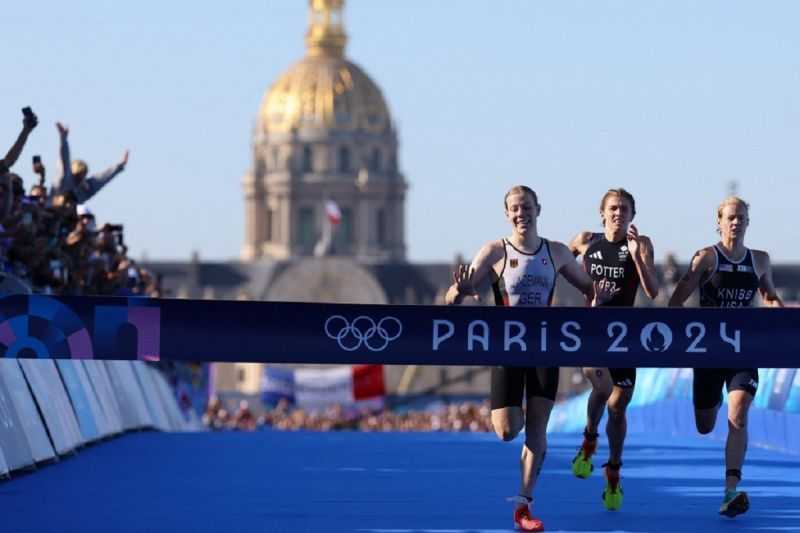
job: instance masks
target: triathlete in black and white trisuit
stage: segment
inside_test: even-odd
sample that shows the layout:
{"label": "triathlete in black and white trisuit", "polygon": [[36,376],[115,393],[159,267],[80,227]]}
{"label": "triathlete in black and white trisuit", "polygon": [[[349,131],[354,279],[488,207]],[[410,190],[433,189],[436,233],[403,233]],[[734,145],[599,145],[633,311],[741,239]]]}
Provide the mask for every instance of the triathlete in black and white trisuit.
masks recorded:
{"label": "triathlete in black and white trisuit", "polygon": [[[605,278],[608,290],[615,291],[616,295],[602,306],[633,306],[639,286],[650,299],[657,297],[658,286],[653,256],[653,245],[649,238],[638,233],[638,229],[631,223],[636,212],[634,197],[625,188],[607,190],[601,201],[600,213],[604,231],[600,233],[582,232],[571,242],[570,247],[574,255],[582,255],[584,267],[595,282]],[[609,415],[606,427],[609,445],[609,459],[605,466],[606,487],[603,493],[603,505],[610,510],[617,510],[622,506],[623,493],[620,483],[620,471],[624,442],[627,430],[626,409],[632,397],[636,379],[636,368],[584,368],[583,373],[593,386],[587,404],[587,418],[583,441],[572,463],[573,474],[580,478],[588,478],[593,470],[592,457],[597,448],[598,426],[607,407]]]}
{"label": "triathlete in black and white trisuit", "polygon": [[[515,248],[507,239],[503,239],[504,259],[497,278],[492,284],[495,305],[502,306],[541,307],[551,305],[557,274],[550,250],[550,243],[541,237],[539,247],[531,254]],[[554,401],[556,397],[559,374],[558,367],[543,368],[495,367],[492,370],[491,404],[492,410],[514,406],[522,408],[523,388],[527,397],[542,397]]]}
{"label": "triathlete in black and white trisuit", "polygon": [[[506,217],[512,226],[512,234],[505,239],[492,241],[484,245],[469,266],[463,265],[454,273],[454,284],[448,289],[445,299],[448,304],[458,304],[467,296],[479,300],[484,289],[491,285],[496,304],[514,307],[547,306],[551,304],[556,275],[560,274],[589,298],[594,297],[595,289],[590,278],[575,260],[565,244],[541,238],[537,233],[537,224],[540,208],[535,192],[526,186],[515,186],[507,193],[504,201]],[[492,410],[491,418],[496,434],[505,441],[513,440],[521,430],[525,428],[525,442],[521,456],[522,470],[520,492],[515,498],[514,521],[519,530],[542,531],[542,522],[531,516],[532,493],[546,452],[546,428],[557,390],[558,368],[509,368],[497,367],[492,370],[491,391]],[[609,298],[608,291],[598,290],[597,299]],[[526,408],[523,412],[523,400]]]}
{"label": "triathlete in black and white trisuit", "polygon": [[[772,278],[770,259],[766,252],[750,249],[744,246],[744,238],[749,222],[749,206],[738,197],[728,197],[717,209],[718,230],[721,238],[717,244],[701,249],[694,255],[687,274],[679,281],[669,302],[670,306],[681,306],[696,289],[700,288],[700,305],[704,307],[731,308],[751,306],[756,294],[760,293],[763,304],[781,308],[783,304],[776,292]],[[725,494],[719,513],[732,517],[747,511],[749,507],[749,499],[746,493],[737,491],[747,446],[747,414],[758,387],[758,370],[754,368],[694,368],[693,397],[696,424],[699,432],[705,435],[713,430],[722,400],[723,386],[728,390],[728,432],[725,457],[726,461]]]}

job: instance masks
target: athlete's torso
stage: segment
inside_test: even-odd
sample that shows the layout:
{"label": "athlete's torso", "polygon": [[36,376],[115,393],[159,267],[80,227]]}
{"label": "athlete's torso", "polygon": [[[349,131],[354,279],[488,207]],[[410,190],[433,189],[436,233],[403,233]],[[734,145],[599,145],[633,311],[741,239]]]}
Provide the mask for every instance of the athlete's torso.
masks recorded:
{"label": "athlete's torso", "polygon": [[496,305],[537,307],[550,305],[553,296],[557,275],[550,251],[550,243],[542,237],[539,248],[532,254],[526,253],[517,249],[506,239],[502,240],[505,251],[504,264],[497,280],[492,285]]}
{"label": "athlete's torso", "polygon": [[759,280],[755,268],[752,251],[748,249],[740,262],[732,262],[715,244],[713,248],[716,258],[716,264],[715,269],[701,280],[700,289],[700,307],[750,307],[759,286]]}
{"label": "athlete's torso", "polygon": [[587,249],[583,255],[583,259],[585,270],[594,281],[600,281],[605,278],[611,285],[612,290],[618,288],[619,292],[603,306],[633,306],[640,282],[638,272],[627,246],[627,238],[617,242],[609,242],[603,234],[594,234]]}

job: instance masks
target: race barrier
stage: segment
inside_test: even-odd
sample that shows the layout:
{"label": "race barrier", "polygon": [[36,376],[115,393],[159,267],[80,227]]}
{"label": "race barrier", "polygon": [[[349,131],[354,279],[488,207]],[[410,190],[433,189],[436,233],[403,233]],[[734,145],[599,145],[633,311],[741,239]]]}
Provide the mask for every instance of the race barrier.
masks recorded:
{"label": "race barrier", "polygon": [[141,361],[119,361],[52,359],[10,359],[0,359],[0,477],[20,469],[35,468],[37,464],[75,453],[86,444],[130,430],[154,428],[163,431],[182,431],[191,429],[177,403],[175,395],[159,370]]}
{"label": "race barrier", "polygon": [[[800,366],[800,309],[552,308],[514,308],[463,306],[392,306],[96,297],[51,297],[39,295],[19,295],[0,298],[0,354],[6,357],[31,358],[295,363],[651,367],[760,367],[793,368]],[[140,421],[143,414],[123,402],[119,407],[124,429]],[[120,377],[112,373],[109,378],[113,384]]]}
{"label": "race barrier", "polygon": [[[638,368],[635,392],[627,411],[629,434],[641,433],[670,435],[683,437],[697,435],[692,400],[692,370],[685,368]],[[759,387],[748,416],[749,442],[754,445],[796,454],[800,453],[800,400],[800,373],[796,369],[768,368],[759,370]],[[553,410],[548,427],[548,432],[582,433],[586,420],[586,408],[590,390],[582,394],[556,405]],[[709,437],[721,440],[725,439],[728,431],[726,406],[724,404],[718,414],[717,424]],[[598,431],[604,434],[607,417],[605,415]],[[728,399],[723,393],[723,403]]]}

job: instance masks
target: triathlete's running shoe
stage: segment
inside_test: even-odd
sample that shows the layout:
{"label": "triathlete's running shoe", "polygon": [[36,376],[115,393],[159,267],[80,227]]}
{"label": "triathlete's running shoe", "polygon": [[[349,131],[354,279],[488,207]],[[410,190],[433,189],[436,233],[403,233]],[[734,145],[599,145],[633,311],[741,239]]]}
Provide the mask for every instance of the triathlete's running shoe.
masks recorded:
{"label": "triathlete's running shoe", "polygon": [[738,515],[745,513],[749,508],[749,499],[747,493],[743,491],[736,491],[732,490],[726,492],[722,505],[720,507],[719,514],[732,518]]}
{"label": "triathlete's running shoe", "polygon": [[530,507],[532,502],[533,501],[523,496],[517,496],[508,499],[515,502],[514,519],[514,525],[515,529],[522,531],[541,532],[545,530],[541,520],[531,516]]}
{"label": "triathlete's running shoe", "polygon": [[606,485],[602,495],[603,503],[607,510],[615,511],[621,508],[623,500],[623,491],[620,479],[620,473],[621,463],[617,465],[607,463],[603,465],[605,471]]}
{"label": "triathlete's running shoe", "polygon": [[593,470],[592,457],[597,450],[598,433],[590,434],[585,429],[583,442],[572,462],[572,472],[576,477],[584,479],[589,477]]}

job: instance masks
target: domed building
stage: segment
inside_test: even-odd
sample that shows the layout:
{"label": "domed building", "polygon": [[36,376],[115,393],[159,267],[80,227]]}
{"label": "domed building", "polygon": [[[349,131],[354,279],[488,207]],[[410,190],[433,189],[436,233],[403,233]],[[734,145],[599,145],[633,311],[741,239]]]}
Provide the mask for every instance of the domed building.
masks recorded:
{"label": "domed building", "polygon": [[[422,264],[406,261],[405,220],[405,195],[408,185],[398,163],[398,135],[383,93],[363,69],[345,57],[347,38],[343,21],[344,0],[309,0],[309,24],[305,35],[306,55],[282,74],[265,93],[256,118],[252,146],[252,166],[244,175],[245,234],[240,261],[207,262],[196,256],[189,262],[151,262],[145,265],[161,276],[168,295],[193,298],[379,304],[441,304],[444,291],[452,281],[453,264],[449,262]],[[385,379],[388,391],[403,394],[423,393],[434,389],[444,394],[462,394],[488,391],[488,372],[480,368],[413,366],[387,366]],[[261,364],[215,364],[214,379],[217,388],[253,395],[259,390],[263,372]]]}
{"label": "domed building", "polygon": [[[406,252],[404,222],[406,181],[398,167],[398,139],[388,107],[380,89],[360,67],[345,57],[347,38],[343,21],[344,0],[310,0],[310,23],[306,35],[306,55],[277,79],[263,98],[253,136],[253,164],[243,181],[245,200],[246,234],[241,256],[246,262],[263,258],[283,260],[315,255],[338,255],[351,257],[361,262],[403,262]],[[333,214],[338,223],[330,224],[325,205]]]}

